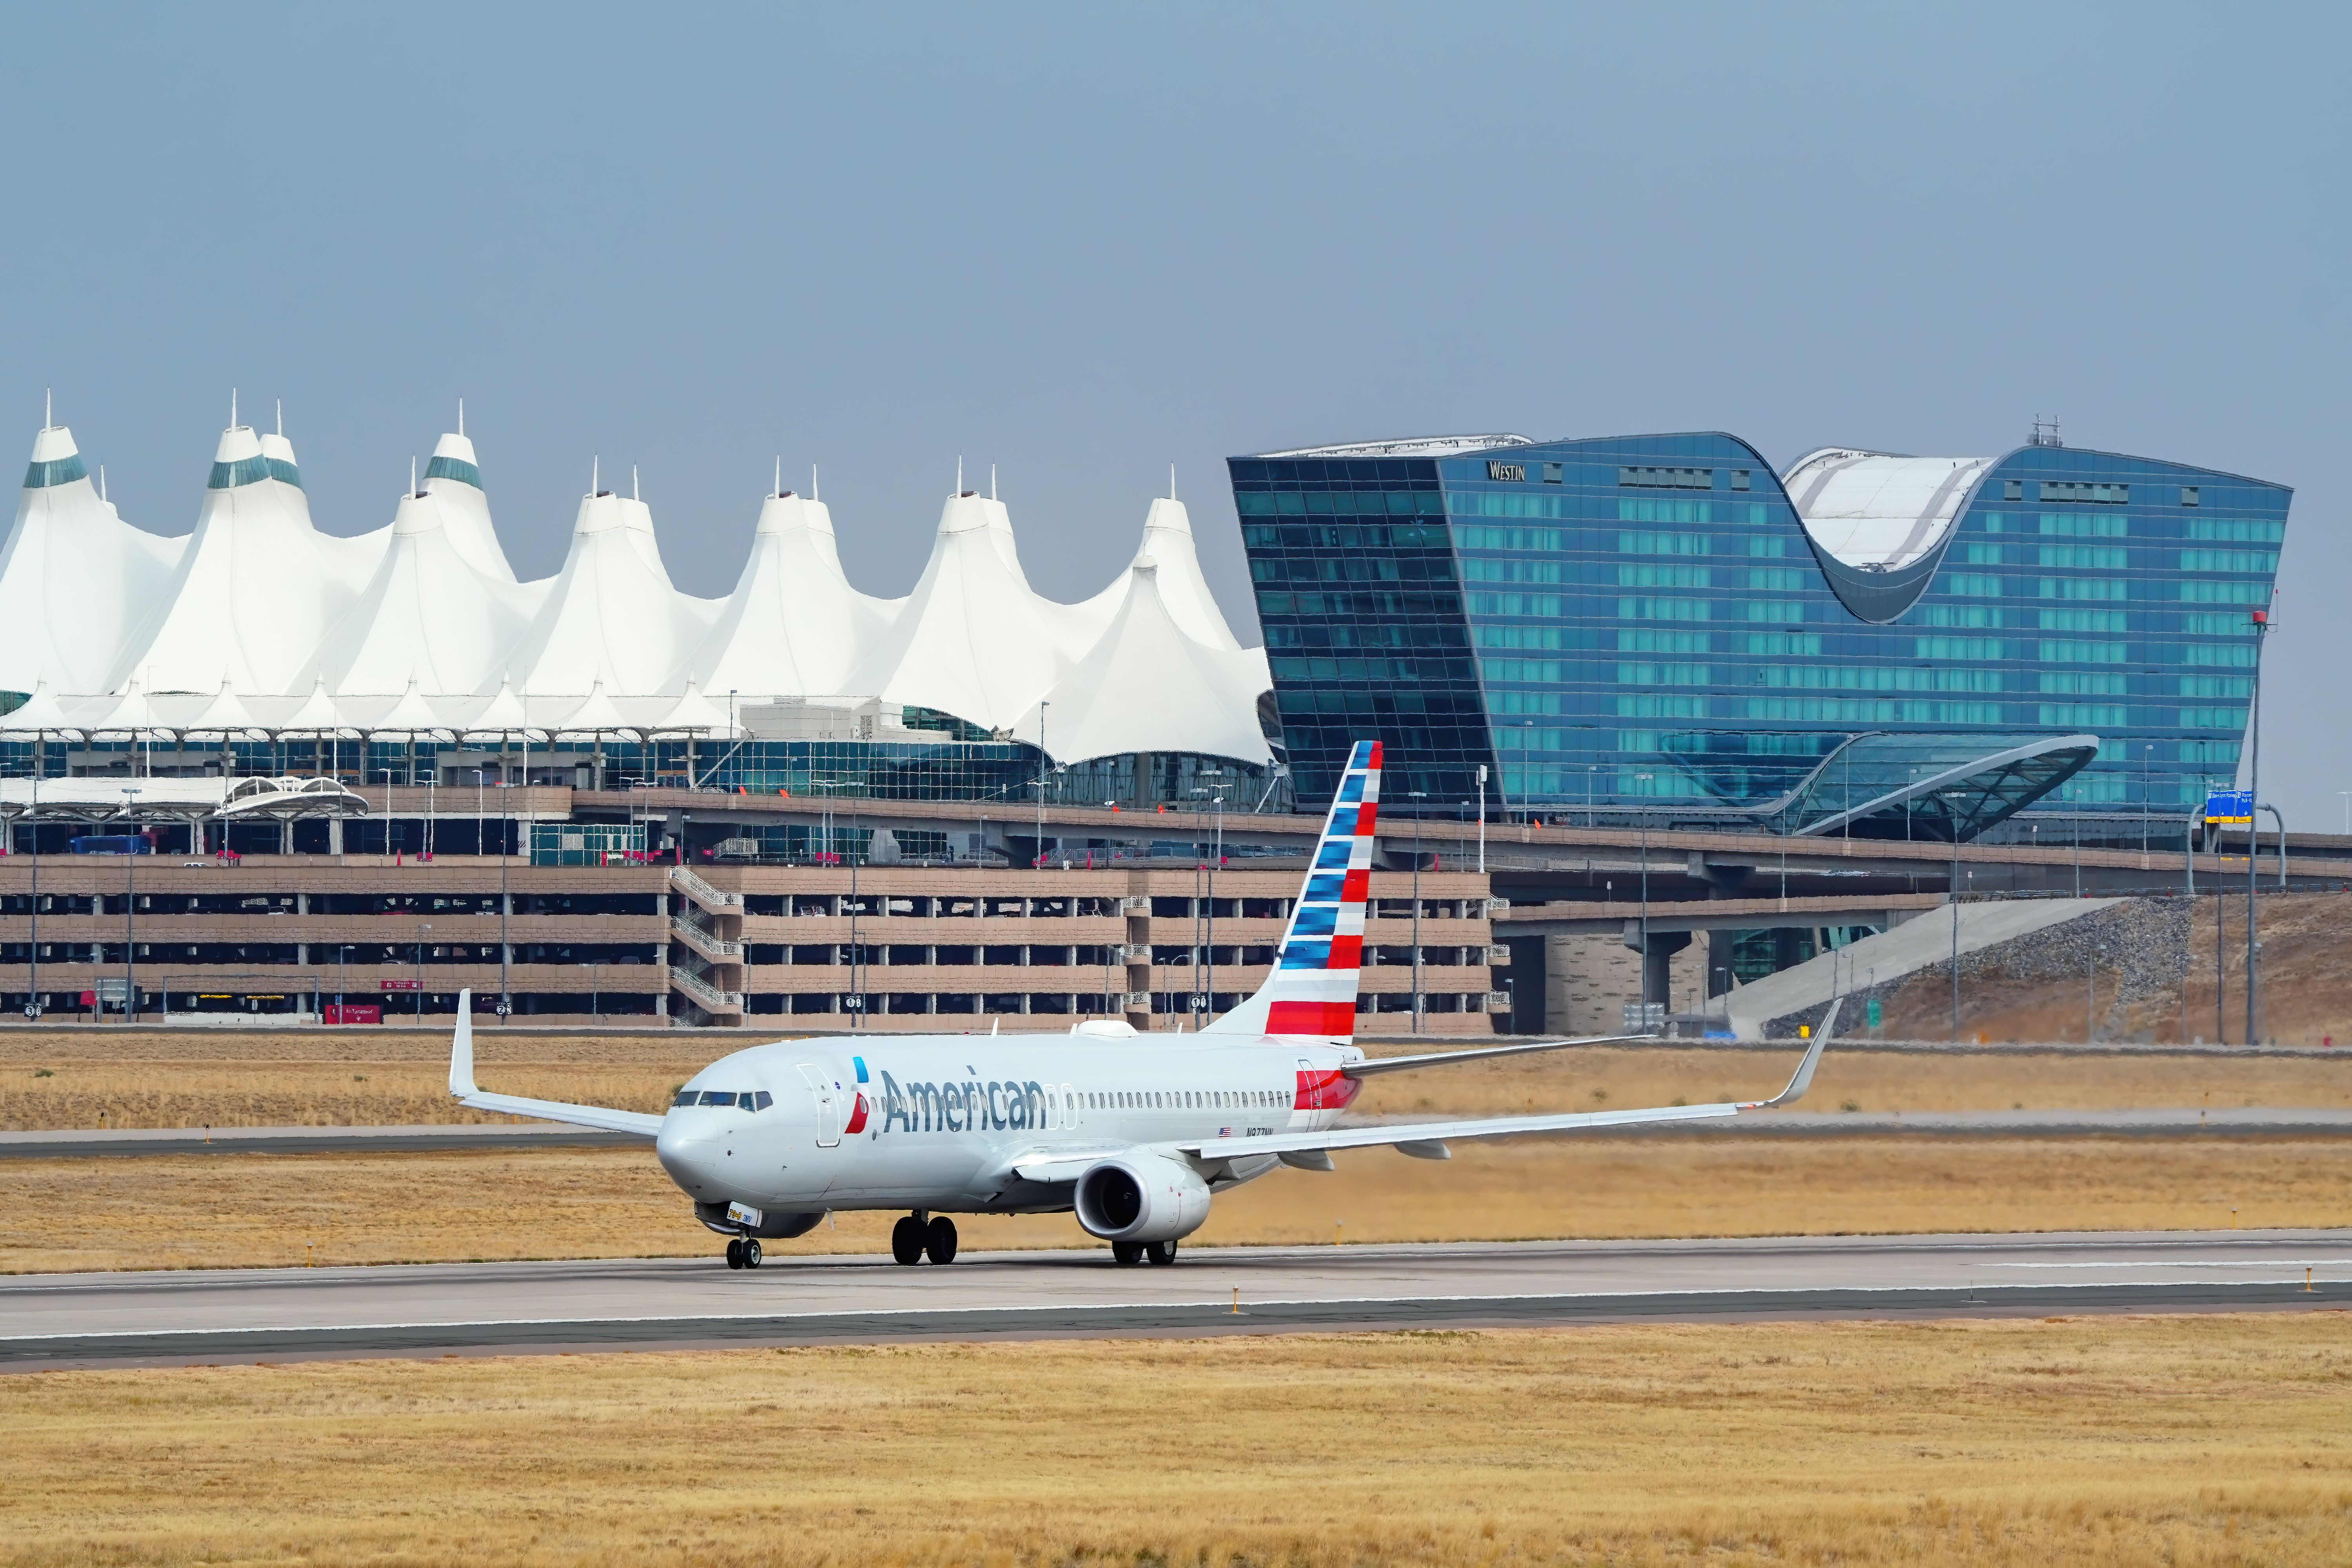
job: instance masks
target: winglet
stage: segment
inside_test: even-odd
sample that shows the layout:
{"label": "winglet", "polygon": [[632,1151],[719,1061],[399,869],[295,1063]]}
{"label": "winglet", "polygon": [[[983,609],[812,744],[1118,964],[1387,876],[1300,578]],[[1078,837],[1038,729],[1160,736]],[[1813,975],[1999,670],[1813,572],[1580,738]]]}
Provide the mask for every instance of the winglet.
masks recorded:
{"label": "winglet", "polygon": [[1766,1101],[1744,1103],[1738,1108],[1743,1110],[1778,1108],[1792,1103],[1802,1097],[1808,1090],[1828,1040],[1824,1035],[1815,1038],[1804,1055],[1788,1085],[1780,1094]]}
{"label": "winglet", "polygon": [[462,989],[459,994],[457,1017],[453,1037],[449,1076],[449,1088],[452,1095],[461,1098],[479,1093],[473,1074],[473,1044],[471,1024],[470,989]]}

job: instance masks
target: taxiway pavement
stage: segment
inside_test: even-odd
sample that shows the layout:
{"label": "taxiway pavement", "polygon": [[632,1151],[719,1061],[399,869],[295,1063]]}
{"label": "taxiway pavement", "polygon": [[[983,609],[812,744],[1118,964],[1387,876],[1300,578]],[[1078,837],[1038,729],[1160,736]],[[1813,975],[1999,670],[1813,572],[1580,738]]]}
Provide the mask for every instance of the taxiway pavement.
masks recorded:
{"label": "taxiway pavement", "polygon": [[2352,1303],[2352,1230],[2243,1233],[2125,1233],[1185,1249],[1174,1267],[1115,1267],[1105,1251],[968,1252],[951,1266],[896,1267],[886,1257],[773,1255],[761,1270],[730,1271],[719,1258],[0,1277],[0,1371],[397,1354],[908,1341],[1535,1325],[1616,1321],[1997,1315],[2078,1311],[2342,1308]]}

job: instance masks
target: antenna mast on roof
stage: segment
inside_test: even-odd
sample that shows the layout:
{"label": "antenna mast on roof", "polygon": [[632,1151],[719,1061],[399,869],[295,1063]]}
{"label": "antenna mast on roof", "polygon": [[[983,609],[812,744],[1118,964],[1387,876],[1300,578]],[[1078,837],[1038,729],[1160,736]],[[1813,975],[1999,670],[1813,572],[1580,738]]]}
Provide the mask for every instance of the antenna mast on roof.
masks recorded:
{"label": "antenna mast on roof", "polygon": [[417,494],[416,468],[416,459],[412,454],[410,492],[413,497]]}
{"label": "antenna mast on roof", "polygon": [[236,389],[232,387],[232,398],[231,428],[237,428],[237,395]]}
{"label": "antenna mast on roof", "polygon": [[44,428],[54,428],[53,407],[53,391],[45,387],[45,420]]}
{"label": "antenna mast on roof", "polygon": [[592,485],[591,495],[592,499],[600,493],[599,458],[592,454]]}
{"label": "antenna mast on roof", "polygon": [[998,499],[996,474],[996,466],[992,461],[990,467],[991,472],[991,499],[992,502]]}
{"label": "antenna mast on roof", "polygon": [[100,472],[99,486],[102,503],[107,500],[106,477],[105,467],[101,463]]}
{"label": "antenna mast on roof", "polygon": [[632,465],[633,500],[641,500],[641,489],[639,485],[637,466]]}
{"label": "antenna mast on roof", "polygon": [[2029,446],[2042,447],[2060,447],[2063,445],[2057,418],[2053,416],[2046,420],[2037,413],[2033,417],[2032,433],[2029,439]]}
{"label": "antenna mast on roof", "polygon": [[1171,462],[1170,468],[1170,481],[1169,499],[1172,501],[1177,499],[1176,479],[1176,466]]}
{"label": "antenna mast on roof", "polygon": [[462,395],[457,401],[457,434],[462,437],[464,434],[464,402]]}
{"label": "antenna mast on roof", "polygon": [[781,458],[779,454],[775,460],[775,475],[773,494],[780,498],[782,494],[782,490],[781,479]]}
{"label": "antenna mast on roof", "polygon": [[955,493],[960,497],[962,493],[962,460],[960,456],[957,461]]}
{"label": "antenna mast on roof", "polygon": [[812,462],[812,490],[811,499],[813,502],[821,501],[818,485],[818,464]]}
{"label": "antenna mast on roof", "polygon": [[278,398],[275,405],[276,434],[279,438],[283,438],[282,398]]}

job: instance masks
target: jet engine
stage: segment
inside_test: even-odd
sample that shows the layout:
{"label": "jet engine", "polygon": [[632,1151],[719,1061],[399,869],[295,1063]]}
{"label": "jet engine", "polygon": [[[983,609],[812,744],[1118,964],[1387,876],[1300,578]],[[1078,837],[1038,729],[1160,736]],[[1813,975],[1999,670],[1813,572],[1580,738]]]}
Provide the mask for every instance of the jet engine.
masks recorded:
{"label": "jet engine", "polygon": [[1121,1242],[1173,1241],[1196,1230],[1206,1219],[1212,1196],[1205,1182],[1189,1164],[1161,1155],[1121,1155],[1095,1163],[1078,1179],[1075,1195],[1076,1215],[1086,1230],[1102,1239]]}

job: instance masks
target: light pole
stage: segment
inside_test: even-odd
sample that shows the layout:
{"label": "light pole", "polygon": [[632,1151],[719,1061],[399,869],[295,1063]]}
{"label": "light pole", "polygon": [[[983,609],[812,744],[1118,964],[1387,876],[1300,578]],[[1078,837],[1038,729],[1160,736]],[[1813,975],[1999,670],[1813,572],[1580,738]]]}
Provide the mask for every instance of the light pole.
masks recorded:
{"label": "light pole", "polygon": [[1034,866],[1041,872],[1045,867],[1045,853],[1044,847],[1044,808],[1046,785],[1045,770],[1051,763],[1045,750],[1045,718],[1050,703],[1041,700],[1039,706],[1038,750],[1040,754],[1039,775],[1035,783],[1037,793],[1037,830]]}
{"label": "light pole", "polygon": [[1486,872],[1486,790],[1488,775],[1488,766],[1481,763],[1477,769],[1478,800],[1478,838],[1477,870],[1483,876]]}
{"label": "light pole", "polygon": [[1649,1031],[1650,978],[1649,936],[1647,922],[1647,869],[1646,847],[1649,816],[1647,799],[1648,786],[1654,776],[1651,773],[1640,773],[1635,775],[1645,798],[1641,807],[1640,893],[1641,902],[1640,927],[1642,977],[1642,1029],[1645,1033]]}
{"label": "light pole", "polygon": [[37,792],[45,750],[45,731],[37,738],[30,788],[30,805],[28,808],[28,850],[31,858],[30,939],[28,949],[28,992],[24,1012],[28,1020],[38,1020],[43,1011],[37,974],[39,959],[38,923],[39,908],[38,878],[39,866]]}
{"label": "light pole", "polygon": [[2259,805],[2260,732],[2263,648],[2271,629],[2267,608],[2252,611],[2251,621],[2255,638],[2255,657],[2251,713],[2248,809],[2248,906],[2246,930],[2245,997],[2246,1017],[2244,1042],[2250,1047],[2258,1043],[2259,994],[2256,895],[2258,890],[2259,841],[2256,814]]}
{"label": "light pole", "polygon": [[1409,791],[1409,796],[1416,803],[1414,821],[1415,830],[1412,885],[1412,910],[1411,927],[1412,963],[1412,1033],[1422,1033],[1423,999],[1422,994],[1422,950],[1418,936],[1422,908],[1417,889],[1421,856],[1422,821],[1419,803],[1425,797],[1423,791]]}
{"label": "light pole", "polygon": [[510,1016],[510,948],[509,941],[509,915],[511,902],[509,889],[511,831],[510,792],[512,785],[505,779],[503,762],[501,767],[501,834],[499,848],[500,996],[497,1014],[502,1021]]}
{"label": "light pole", "polygon": [[137,1008],[134,917],[135,900],[135,867],[139,843],[135,808],[137,796],[142,793],[142,786],[124,786],[121,793],[126,796],[126,812],[131,826],[131,853],[126,858],[126,982],[125,1025],[135,1023]]}
{"label": "light pole", "polygon": [[347,1007],[347,970],[350,943],[339,944],[338,976],[338,1022],[348,1023]]}
{"label": "light pole", "polygon": [[417,929],[418,933],[415,949],[415,1014],[421,1024],[423,987],[422,950],[425,933],[431,929],[429,922],[419,922]]}

